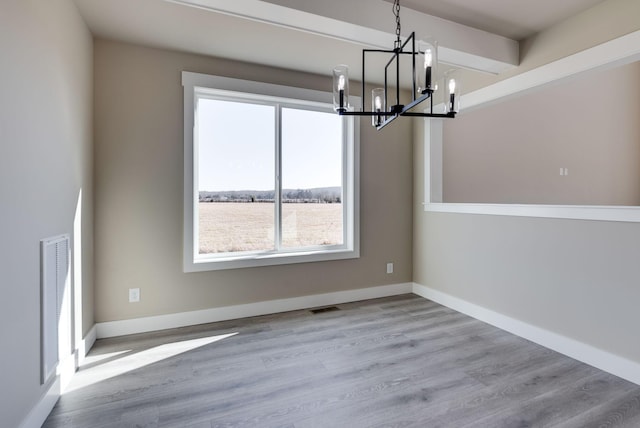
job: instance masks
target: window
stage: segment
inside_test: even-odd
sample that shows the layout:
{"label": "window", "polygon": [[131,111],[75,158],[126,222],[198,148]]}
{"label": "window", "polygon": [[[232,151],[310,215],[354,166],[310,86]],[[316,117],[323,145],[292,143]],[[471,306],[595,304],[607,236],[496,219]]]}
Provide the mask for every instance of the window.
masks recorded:
{"label": "window", "polygon": [[341,117],[333,112],[331,101],[332,94],[301,89],[184,72],[185,124],[184,271],[198,271],[341,259],[358,257],[358,188],[357,183],[358,151],[357,119]]}

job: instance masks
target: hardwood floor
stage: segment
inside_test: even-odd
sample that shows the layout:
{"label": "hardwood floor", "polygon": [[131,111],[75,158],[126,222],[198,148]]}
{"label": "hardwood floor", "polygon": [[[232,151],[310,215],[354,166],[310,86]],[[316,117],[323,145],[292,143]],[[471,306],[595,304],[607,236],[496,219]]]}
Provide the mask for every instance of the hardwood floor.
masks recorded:
{"label": "hardwood floor", "polygon": [[340,310],[317,313],[299,311],[97,341],[82,368],[47,420],[43,427],[184,427],[193,428],[234,427],[278,427],[287,428],[332,427],[640,427],[640,387],[417,296],[408,295],[337,305]]}

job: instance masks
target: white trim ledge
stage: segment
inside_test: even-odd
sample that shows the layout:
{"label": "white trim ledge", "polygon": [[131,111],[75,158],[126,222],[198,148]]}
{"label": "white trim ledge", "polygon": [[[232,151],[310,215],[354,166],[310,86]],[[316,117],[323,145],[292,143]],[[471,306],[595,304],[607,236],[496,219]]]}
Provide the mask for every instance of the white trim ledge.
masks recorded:
{"label": "white trim ledge", "polygon": [[597,206],[551,205],[505,204],[455,203],[424,203],[425,211],[429,212],[494,215],[551,218],[606,221],[631,222],[640,222],[640,206]]}
{"label": "white trim ledge", "polygon": [[636,384],[640,385],[640,363],[627,359],[576,340],[507,316],[464,300],[414,282],[413,287],[413,293],[511,333],[590,365]]}
{"label": "white trim ledge", "polygon": [[396,284],[372,287],[329,293],[245,304],[163,315],[132,319],[97,323],[97,339],[134,334],[188,326],[276,313],[310,308],[411,293],[413,288],[413,283]]}

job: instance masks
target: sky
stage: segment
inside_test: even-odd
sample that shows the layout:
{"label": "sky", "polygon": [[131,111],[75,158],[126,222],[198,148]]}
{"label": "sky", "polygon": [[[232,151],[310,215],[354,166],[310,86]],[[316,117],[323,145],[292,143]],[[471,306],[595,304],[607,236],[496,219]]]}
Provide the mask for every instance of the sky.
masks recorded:
{"label": "sky", "polygon": [[[258,190],[273,190],[275,186],[275,106],[206,99],[200,98],[198,105],[199,191]],[[341,120],[338,114],[286,108],[282,108],[282,161],[283,189],[302,189],[341,186]]]}

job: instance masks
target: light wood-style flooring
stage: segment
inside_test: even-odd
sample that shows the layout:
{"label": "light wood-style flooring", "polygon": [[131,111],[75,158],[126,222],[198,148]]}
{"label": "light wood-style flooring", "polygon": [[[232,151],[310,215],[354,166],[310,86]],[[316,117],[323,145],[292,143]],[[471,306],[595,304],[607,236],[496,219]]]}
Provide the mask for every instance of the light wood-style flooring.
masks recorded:
{"label": "light wood-style flooring", "polygon": [[47,428],[166,427],[204,428],[223,427],[271,427],[296,428],[319,427],[515,427],[640,427],[640,387],[483,323],[415,295],[405,295],[338,305],[339,310],[314,314],[306,310],[97,341],[85,362],[43,426]]}

